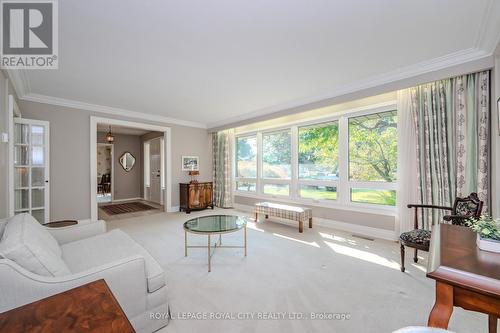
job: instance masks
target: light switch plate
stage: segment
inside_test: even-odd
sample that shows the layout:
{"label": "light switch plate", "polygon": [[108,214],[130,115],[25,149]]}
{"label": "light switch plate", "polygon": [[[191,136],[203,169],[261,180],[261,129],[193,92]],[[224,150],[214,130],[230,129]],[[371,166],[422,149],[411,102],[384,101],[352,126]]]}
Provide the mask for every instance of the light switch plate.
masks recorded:
{"label": "light switch plate", "polygon": [[8,141],[8,133],[1,133],[1,142],[3,143],[7,143]]}

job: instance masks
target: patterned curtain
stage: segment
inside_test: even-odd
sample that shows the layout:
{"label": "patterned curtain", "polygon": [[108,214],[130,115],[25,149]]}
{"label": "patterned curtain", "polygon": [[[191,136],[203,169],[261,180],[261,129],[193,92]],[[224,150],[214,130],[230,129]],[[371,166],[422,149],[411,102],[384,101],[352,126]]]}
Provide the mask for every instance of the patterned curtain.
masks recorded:
{"label": "patterned curtain", "polygon": [[213,153],[213,170],[214,192],[214,204],[219,207],[224,208],[232,208],[232,179],[231,168],[232,160],[231,143],[234,135],[232,130],[214,132],[212,135]]}
{"label": "patterned curtain", "polygon": [[[477,192],[480,199],[485,203],[483,212],[488,212],[489,200],[489,182],[490,148],[489,144],[490,72],[485,71],[430,83],[411,88],[411,108],[416,126],[417,140],[417,165],[418,187],[421,203],[446,206],[451,206],[456,198],[466,196],[473,192]],[[436,210],[426,210],[422,217],[427,229],[434,221],[440,221],[444,212]]]}

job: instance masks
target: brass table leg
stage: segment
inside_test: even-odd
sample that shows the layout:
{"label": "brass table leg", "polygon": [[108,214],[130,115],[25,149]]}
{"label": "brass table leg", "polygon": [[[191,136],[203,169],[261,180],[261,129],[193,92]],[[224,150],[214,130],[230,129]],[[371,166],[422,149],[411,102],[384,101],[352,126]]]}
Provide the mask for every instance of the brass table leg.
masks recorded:
{"label": "brass table leg", "polygon": [[208,272],[211,272],[211,238],[209,233],[208,236]]}

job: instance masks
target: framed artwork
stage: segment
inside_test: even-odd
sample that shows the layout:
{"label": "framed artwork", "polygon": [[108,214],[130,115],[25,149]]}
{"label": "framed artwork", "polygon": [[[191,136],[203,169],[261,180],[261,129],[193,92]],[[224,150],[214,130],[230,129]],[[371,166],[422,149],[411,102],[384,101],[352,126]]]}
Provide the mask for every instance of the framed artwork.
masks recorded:
{"label": "framed artwork", "polygon": [[182,156],[182,171],[199,171],[199,157],[197,156]]}

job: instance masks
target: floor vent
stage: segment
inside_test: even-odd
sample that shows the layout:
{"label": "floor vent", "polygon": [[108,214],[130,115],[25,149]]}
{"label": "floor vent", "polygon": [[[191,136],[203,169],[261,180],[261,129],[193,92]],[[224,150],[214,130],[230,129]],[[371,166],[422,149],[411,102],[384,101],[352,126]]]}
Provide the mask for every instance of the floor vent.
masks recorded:
{"label": "floor vent", "polygon": [[374,239],[366,236],[353,234],[352,235],[353,238],[358,238],[370,241],[374,241]]}

